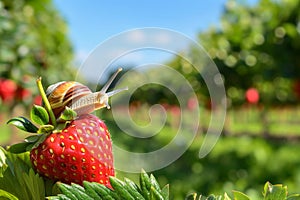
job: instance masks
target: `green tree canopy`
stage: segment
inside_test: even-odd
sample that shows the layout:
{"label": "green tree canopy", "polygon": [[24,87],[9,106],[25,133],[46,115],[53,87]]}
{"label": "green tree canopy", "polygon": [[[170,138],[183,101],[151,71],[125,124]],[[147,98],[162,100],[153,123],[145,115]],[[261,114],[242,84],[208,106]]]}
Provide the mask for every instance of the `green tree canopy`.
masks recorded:
{"label": "green tree canopy", "polygon": [[[251,6],[242,1],[229,0],[225,6],[220,25],[203,32],[199,33],[199,43],[202,44],[216,64],[224,79],[228,97],[233,104],[240,104],[245,102],[245,91],[249,88],[255,87],[259,92],[261,101],[265,103],[297,103],[297,92],[299,93],[300,68],[300,0],[261,0],[255,5]],[[182,72],[192,82],[197,80],[203,83],[197,73],[189,70],[185,70],[187,63],[179,57],[170,62],[177,70]],[[199,92],[200,96],[207,95],[205,87],[196,86],[196,90]],[[192,47],[189,52],[196,60],[199,55]]]}
{"label": "green tree canopy", "polygon": [[63,80],[69,80],[75,78],[75,71],[71,63],[73,54],[71,45],[67,35],[67,25],[53,5],[52,0],[20,0],[16,1],[6,0],[0,0],[0,74],[2,79],[12,79],[19,87],[32,88],[29,93],[34,93],[22,102],[32,102],[31,96],[35,95],[37,91],[35,87],[35,81],[38,76],[42,76],[45,86]]}

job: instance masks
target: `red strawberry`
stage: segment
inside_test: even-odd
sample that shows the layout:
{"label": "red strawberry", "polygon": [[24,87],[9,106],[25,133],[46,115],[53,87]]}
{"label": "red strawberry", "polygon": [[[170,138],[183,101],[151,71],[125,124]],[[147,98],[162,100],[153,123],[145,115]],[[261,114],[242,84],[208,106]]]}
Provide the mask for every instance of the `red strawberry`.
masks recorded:
{"label": "red strawberry", "polygon": [[40,126],[36,127],[32,122],[23,117],[16,117],[7,122],[33,134],[25,139],[25,142],[13,145],[8,150],[14,153],[20,153],[26,151],[30,151],[30,159],[35,170],[40,174],[51,179],[58,180],[67,183],[74,182],[80,184],[84,181],[98,182],[110,187],[109,176],[114,176],[112,145],[110,135],[104,122],[99,119],[95,116],[89,113],[104,107],[109,107],[108,102],[109,97],[128,88],[120,89],[106,93],[107,90],[121,69],[118,69],[100,91],[92,93],[88,87],[76,82],[59,82],[48,87],[46,95],[41,83],[41,77],[36,81],[45,107],[34,105],[30,114],[31,120]]}
{"label": "red strawberry", "polygon": [[14,99],[17,88],[17,87],[16,83],[12,80],[8,79],[2,79],[1,77],[0,82],[0,97],[3,101],[7,103],[13,101]]}
{"label": "red strawberry", "polygon": [[30,157],[34,167],[37,171],[39,173],[51,179],[54,179],[69,183],[73,182],[81,184],[84,180],[94,182],[98,182],[110,187],[109,176],[114,176],[113,158],[112,151],[112,144],[108,130],[104,122],[99,119],[95,116],[90,114],[80,116],[74,120],[65,128],[60,132],[51,134],[37,147],[30,152]]}

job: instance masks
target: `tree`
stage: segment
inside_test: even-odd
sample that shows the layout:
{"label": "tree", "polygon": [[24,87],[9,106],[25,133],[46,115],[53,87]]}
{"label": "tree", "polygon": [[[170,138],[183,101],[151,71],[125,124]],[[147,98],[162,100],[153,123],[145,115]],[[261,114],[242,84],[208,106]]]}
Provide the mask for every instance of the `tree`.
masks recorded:
{"label": "tree", "polygon": [[30,0],[20,0],[16,1],[6,0],[0,0],[0,73],[1,79],[0,92],[7,92],[8,87],[2,82],[8,80],[16,84],[11,87],[11,91],[14,101],[6,101],[2,99],[5,94],[0,94],[2,101],[0,99],[0,104],[8,105],[7,107],[13,107],[18,103],[22,102],[26,105],[32,104],[33,96],[37,95],[37,91],[35,85],[35,81],[38,76],[43,76],[43,81],[45,86],[64,80],[74,79],[75,75],[75,71],[71,63],[73,54],[71,45],[67,35],[67,27],[65,22],[54,7],[51,0],[42,1]]}
{"label": "tree", "polygon": [[[245,91],[250,88],[256,88],[260,94],[260,100],[265,103],[297,103],[297,92],[299,93],[300,62],[300,31],[299,27],[300,21],[300,0],[261,0],[256,5],[251,6],[240,1],[229,0],[226,5],[221,20],[220,26],[199,33],[199,43],[203,45],[212,59],[213,59],[224,78],[228,96],[233,104],[237,105],[245,102]],[[186,73],[182,59],[175,58],[172,63],[173,65],[190,79],[197,77],[196,73]],[[190,54],[197,58],[197,52],[190,48]]]}

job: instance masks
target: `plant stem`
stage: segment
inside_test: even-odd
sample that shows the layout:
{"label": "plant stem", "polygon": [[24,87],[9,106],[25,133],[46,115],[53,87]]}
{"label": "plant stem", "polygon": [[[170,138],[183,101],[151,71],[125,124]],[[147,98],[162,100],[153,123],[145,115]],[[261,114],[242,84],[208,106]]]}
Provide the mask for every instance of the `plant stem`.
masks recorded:
{"label": "plant stem", "polygon": [[39,91],[43,101],[45,105],[45,108],[50,116],[51,121],[53,126],[56,127],[57,125],[56,119],[51,107],[50,103],[49,102],[43,87],[42,84],[42,80],[41,82],[42,78],[40,76],[36,81],[38,88]]}

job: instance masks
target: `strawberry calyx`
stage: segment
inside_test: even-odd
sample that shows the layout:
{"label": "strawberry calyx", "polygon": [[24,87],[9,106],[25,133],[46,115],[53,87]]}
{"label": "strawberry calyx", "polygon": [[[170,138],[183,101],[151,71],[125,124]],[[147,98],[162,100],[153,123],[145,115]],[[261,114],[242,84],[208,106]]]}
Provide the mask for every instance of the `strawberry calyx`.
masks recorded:
{"label": "strawberry calyx", "polygon": [[[9,120],[6,124],[11,124],[23,131],[30,133],[31,135],[25,138],[24,142],[15,144],[9,147],[8,150],[13,153],[22,153],[30,150],[36,147],[45,140],[46,137],[51,134],[61,132],[71,121],[75,119],[77,115],[74,111],[67,107],[59,118],[55,128],[52,124],[49,124],[49,116],[47,112],[44,108],[40,106],[34,105],[31,110],[30,116],[31,120],[24,117],[16,117]],[[37,124],[38,126],[34,125]]]}
{"label": "strawberry calyx", "polygon": [[43,101],[45,107],[37,105],[33,105],[30,114],[30,120],[26,118],[21,116],[10,119],[7,123],[13,125],[19,129],[26,132],[30,133],[31,135],[25,138],[24,142],[18,143],[13,145],[8,148],[8,151],[15,153],[22,153],[30,150],[36,147],[45,140],[45,139],[49,134],[61,132],[69,123],[77,117],[77,115],[75,111],[67,107],[66,107],[59,118],[55,119],[54,115],[49,102],[46,95],[41,82],[41,78],[37,78],[37,85]]}

